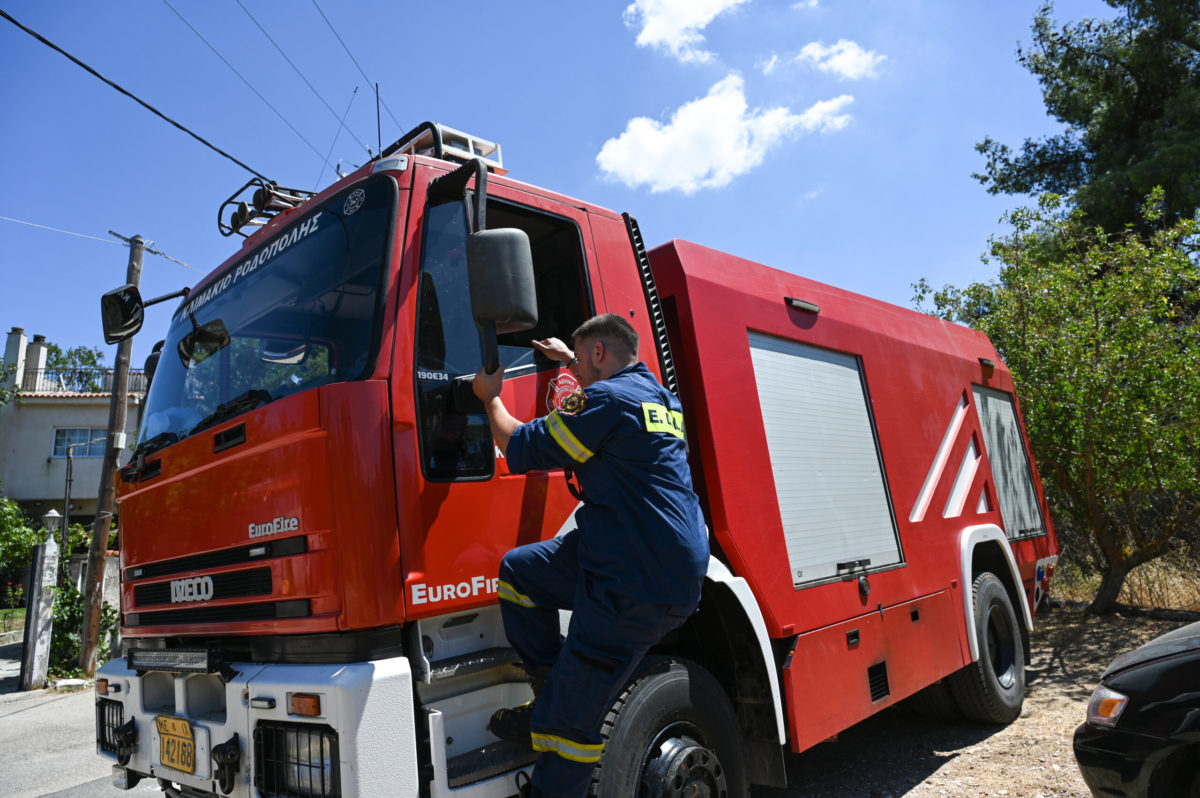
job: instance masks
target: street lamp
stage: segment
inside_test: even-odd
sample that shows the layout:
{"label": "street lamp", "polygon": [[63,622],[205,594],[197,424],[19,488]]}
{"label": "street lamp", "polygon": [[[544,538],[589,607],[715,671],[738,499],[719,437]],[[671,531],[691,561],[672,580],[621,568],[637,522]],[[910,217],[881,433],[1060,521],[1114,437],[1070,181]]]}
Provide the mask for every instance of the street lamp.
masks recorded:
{"label": "street lamp", "polygon": [[42,518],[45,528],[49,534],[48,537],[52,538],[54,533],[59,527],[62,517],[56,510],[52,508],[48,512],[44,514]]}

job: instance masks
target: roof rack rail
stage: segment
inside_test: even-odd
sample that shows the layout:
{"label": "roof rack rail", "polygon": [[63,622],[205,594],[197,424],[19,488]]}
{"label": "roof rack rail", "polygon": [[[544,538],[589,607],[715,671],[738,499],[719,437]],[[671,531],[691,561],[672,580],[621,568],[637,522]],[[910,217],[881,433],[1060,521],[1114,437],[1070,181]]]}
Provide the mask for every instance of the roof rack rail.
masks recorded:
{"label": "roof rack rail", "polygon": [[506,174],[502,161],[501,148],[498,144],[435,122],[426,121],[411,130],[381,153],[381,159],[395,154],[428,156],[440,159],[463,163],[475,158],[483,160],[489,171],[498,174]]}
{"label": "roof rack rail", "polygon": [[[278,213],[295,208],[315,196],[314,192],[304,190],[281,187],[275,183],[258,178],[253,178],[229,197],[220,207],[218,213],[218,228],[222,235],[227,237],[237,233],[245,237],[250,234],[240,232],[241,228],[247,226],[263,226]],[[252,187],[255,189],[249,202],[236,200]],[[226,207],[232,207],[228,224],[224,220]]]}

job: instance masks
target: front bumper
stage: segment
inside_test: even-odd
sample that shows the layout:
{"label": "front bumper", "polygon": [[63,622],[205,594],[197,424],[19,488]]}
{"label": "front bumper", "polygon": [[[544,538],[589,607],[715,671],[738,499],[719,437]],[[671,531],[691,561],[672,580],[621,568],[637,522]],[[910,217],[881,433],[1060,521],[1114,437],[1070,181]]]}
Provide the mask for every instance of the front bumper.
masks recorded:
{"label": "front bumper", "polygon": [[[400,657],[364,663],[324,665],[230,663],[236,674],[226,682],[216,674],[193,674],[156,671],[139,675],[120,658],[105,664],[95,675],[108,680],[109,694],[97,696],[97,754],[125,767],[123,777],[131,787],[138,777],[157,777],[209,794],[248,798],[277,793],[276,789],[261,790],[264,785],[295,783],[301,786],[294,794],[362,798],[386,794],[417,794],[417,761],[412,677],[408,660]],[[180,721],[186,721],[193,748],[185,758],[191,774],[163,762],[170,752],[162,737],[174,732]],[[293,716],[290,697],[296,693],[321,696],[319,716]],[[301,765],[277,752],[303,745],[313,763]]]}
{"label": "front bumper", "polygon": [[1157,768],[1184,744],[1159,737],[1117,728],[1105,728],[1085,722],[1076,729],[1073,742],[1074,754],[1086,784],[1095,796],[1141,798],[1152,795],[1151,790]]}

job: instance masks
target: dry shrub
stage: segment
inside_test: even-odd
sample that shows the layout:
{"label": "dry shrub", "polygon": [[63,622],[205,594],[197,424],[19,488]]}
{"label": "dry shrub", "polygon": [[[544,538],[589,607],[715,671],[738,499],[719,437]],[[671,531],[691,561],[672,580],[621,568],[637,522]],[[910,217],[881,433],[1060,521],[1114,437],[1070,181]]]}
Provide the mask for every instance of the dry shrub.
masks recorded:
{"label": "dry shrub", "polygon": [[[1121,604],[1138,607],[1200,611],[1200,583],[1195,576],[1200,568],[1195,550],[1188,543],[1180,541],[1169,553],[1132,570],[1126,579],[1119,598]],[[1056,569],[1050,592],[1055,598],[1079,602],[1091,602],[1101,581],[1101,572],[1080,560],[1064,558]]]}
{"label": "dry shrub", "polygon": [[1197,572],[1197,558],[1189,546],[1182,543],[1168,554],[1137,567],[1128,575],[1119,598],[1119,602],[1133,606],[1200,611],[1200,585],[1195,576]]}

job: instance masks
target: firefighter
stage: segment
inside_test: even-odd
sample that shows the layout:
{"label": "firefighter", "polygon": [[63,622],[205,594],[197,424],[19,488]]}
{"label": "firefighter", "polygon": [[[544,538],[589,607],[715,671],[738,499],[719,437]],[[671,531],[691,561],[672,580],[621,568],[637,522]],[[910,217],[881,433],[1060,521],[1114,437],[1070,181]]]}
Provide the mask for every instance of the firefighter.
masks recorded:
{"label": "firefighter", "polygon": [[[575,474],[582,505],[575,514],[576,528],[553,539],[514,548],[504,558],[499,569],[499,597],[507,637],[522,658],[534,684],[535,701],[520,707],[499,710],[488,726],[501,739],[529,742],[538,753],[528,791],[535,796],[585,796],[602,752],[602,719],[648,649],[687,619],[697,606],[709,555],[705,525],[691,481],[680,404],[637,358],[638,333],[618,314],[602,314],[585,322],[573,333],[574,352],[556,337],[532,342],[540,352],[572,369],[583,388],[566,396],[549,415],[523,424],[510,414],[499,397],[503,372],[475,374],[474,391],[486,407],[492,433],[512,472],[564,468]],[[573,610],[565,641],[560,634],[558,609]]]}

